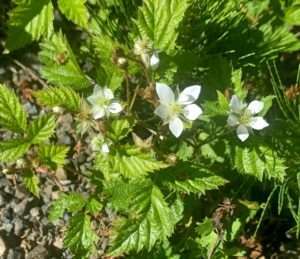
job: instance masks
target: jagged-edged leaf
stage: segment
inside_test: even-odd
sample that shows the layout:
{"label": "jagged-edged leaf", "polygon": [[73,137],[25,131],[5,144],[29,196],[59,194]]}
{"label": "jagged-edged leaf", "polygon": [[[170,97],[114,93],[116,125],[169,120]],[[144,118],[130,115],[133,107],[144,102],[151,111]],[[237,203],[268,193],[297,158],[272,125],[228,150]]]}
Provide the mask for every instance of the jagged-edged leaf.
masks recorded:
{"label": "jagged-edged leaf", "polygon": [[[128,189],[126,185],[134,185],[130,192],[126,193],[130,196],[128,197],[123,196],[123,200],[127,200],[126,202],[129,206],[129,210],[126,212],[134,213],[134,218],[125,219],[121,220],[115,224],[113,231],[111,248],[110,251],[112,255],[117,255],[134,250],[138,252],[144,249],[150,250],[158,241],[163,240],[170,236],[173,232],[174,226],[180,218],[177,214],[182,210],[177,210],[171,209],[169,205],[165,200],[160,190],[148,180],[129,183],[117,182],[113,189],[120,192],[123,188]],[[116,191],[112,191],[112,202],[121,198],[118,193],[116,198],[115,196]]]}
{"label": "jagged-edged leaf", "polygon": [[85,5],[86,1],[87,0],[58,0],[58,6],[60,10],[67,18],[76,24],[82,27],[86,28],[88,24],[89,13]]}
{"label": "jagged-edged leaf", "polygon": [[109,88],[114,90],[120,87],[122,83],[123,79],[123,73],[112,61],[114,53],[118,46],[114,41],[107,36],[101,34],[92,38],[93,43],[96,53],[99,55],[101,68],[97,70],[98,74],[97,79],[99,84],[108,86]]}
{"label": "jagged-edged leaf", "polygon": [[123,149],[118,149],[115,154],[110,156],[110,160],[113,172],[118,172],[124,176],[128,178],[144,177],[148,173],[164,168],[168,166],[164,163],[155,159],[154,154],[150,152],[145,153],[140,151],[139,149],[135,147],[128,146]]}
{"label": "jagged-edged leaf", "polygon": [[49,214],[49,220],[53,221],[57,220],[62,217],[65,211],[71,212],[72,213],[76,213],[80,211],[85,205],[86,201],[82,195],[77,193],[71,193],[69,194],[62,194],[52,205]]}
{"label": "jagged-edged leaf", "polygon": [[283,159],[279,157],[277,153],[271,149],[267,147],[261,146],[262,147],[252,148],[236,146],[234,156],[234,165],[237,170],[241,173],[249,174],[255,177],[259,180],[262,181],[265,176],[268,179],[274,178],[280,181],[284,181],[286,167]]}
{"label": "jagged-edged leaf", "polygon": [[207,191],[217,189],[227,183],[225,179],[208,171],[208,170],[195,166],[194,166],[187,162],[183,163],[180,163],[174,167],[172,167],[165,169],[159,173],[158,181],[172,190],[174,190],[185,193],[199,193],[203,194]]}
{"label": "jagged-edged leaf", "polygon": [[31,193],[37,197],[39,197],[40,188],[39,187],[39,183],[40,183],[39,179],[33,172],[28,170],[22,176],[22,180],[27,190],[31,192]]}
{"label": "jagged-edged leaf", "polygon": [[55,84],[59,86],[69,86],[75,89],[81,89],[86,88],[91,85],[90,81],[86,77],[83,72],[80,68],[75,56],[65,36],[61,32],[56,34],[55,34],[49,39],[43,42],[41,45],[42,50],[39,54],[40,59],[43,64],[41,72],[43,77],[47,79],[51,83]]}
{"label": "jagged-edged leaf", "polygon": [[30,143],[29,143],[22,139],[13,139],[15,140],[1,141],[0,144],[0,161],[5,162],[10,162],[15,161],[26,153],[30,146]]}
{"label": "jagged-edged leaf", "polygon": [[25,131],[27,127],[27,121],[26,114],[18,99],[13,91],[9,89],[5,86],[0,84],[0,126],[7,129],[12,131],[21,133]]}
{"label": "jagged-edged leaf", "polygon": [[70,221],[66,235],[64,239],[64,245],[68,248],[79,258],[89,258],[89,256],[92,252],[94,248],[96,242],[98,238],[92,227],[92,223],[89,215],[83,212],[78,213],[71,217]]}
{"label": "jagged-edged leaf", "polygon": [[61,87],[51,87],[43,89],[38,91],[34,94],[37,99],[38,103],[45,106],[53,107],[57,106],[62,107],[70,111],[77,112],[80,108],[80,104],[81,100],[79,95],[73,90],[71,88],[67,87],[59,86]]}
{"label": "jagged-edged leaf", "polygon": [[17,5],[9,14],[10,16],[8,24],[8,35],[6,43],[6,47],[10,50],[14,50],[24,46],[34,40],[39,40],[42,36],[49,37],[53,31],[53,21],[54,17],[53,10],[53,6],[51,0],[27,0],[25,1],[17,1]]}
{"label": "jagged-edged leaf", "polygon": [[120,140],[127,136],[130,132],[132,129],[133,125],[133,121],[131,121],[128,119],[117,119],[113,121],[110,126],[110,130],[108,132],[108,137],[115,141]]}
{"label": "jagged-edged leaf", "polygon": [[28,130],[28,137],[31,143],[33,144],[37,144],[47,140],[51,137],[54,132],[54,130],[56,126],[56,121],[54,116],[50,115],[45,115],[36,119],[29,125]]}
{"label": "jagged-edged leaf", "polygon": [[151,40],[154,44],[154,48],[167,51],[172,50],[174,47],[177,36],[176,30],[183,17],[186,10],[188,6],[188,0],[146,0],[143,4],[139,11],[138,17],[137,24],[141,37]]}
{"label": "jagged-edged leaf", "polygon": [[63,165],[65,162],[66,155],[69,149],[67,146],[57,145],[51,144],[53,145],[43,145],[39,146],[38,151],[38,155],[41,162],[53,168]]}

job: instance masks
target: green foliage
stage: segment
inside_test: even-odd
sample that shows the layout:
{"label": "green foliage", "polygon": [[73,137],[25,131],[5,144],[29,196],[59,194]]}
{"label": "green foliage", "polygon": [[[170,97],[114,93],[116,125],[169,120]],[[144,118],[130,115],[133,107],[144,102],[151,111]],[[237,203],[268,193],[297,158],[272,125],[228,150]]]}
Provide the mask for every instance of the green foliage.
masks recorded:
{"label": "green foliage", "polygon": [[31,143],[34,144],[38,144],[44,142],[50,138],[54,132],[56,125],[56,121],[54,116],[50,115],[43,115],[45,116],[41,116],[33,121],[32,122],[29,126],[28,129],[28,137]]}
{"label": "green foliage", "polygon": [[17,5],[10,13],[10,18],[8,24],[8,35],[6,43],[6,47],[10,50],[14,50],[24,46],[34,40],[39,40],[43,36],[48,37],[52,34],[53,30],[53,22],[54,18],[53,7],[51,0],[41,0],[37,1],[33,0],[26,0],[24,1],[16,1]]}
{"label": "green foliage", "polygon": [[69,150],[69,148],[65,146],[57,145],[52,145],[43,145],[39,146],[38,152],[38,156],[40,160],[43,164],[48,165],[52,168],[57,168],[55,167],[61,166],[65,164],[65,160],[67,153]]}
{"label": "green foliage", "polygon": [[132,178],[143,177],[149,173],[151,173],[167,166],[166,164],[160,161],[156,160],[153,153],[149,152],[145,153],[141,152],[138,148],[134,147],[127,146],[126,148],[119,148],[116,152],[116,154],[110,157],[110,161],[113,171],[119,173],[127,178]]}
{"label": "green foliage", "polygon": [[29,149],[30,143],[27,142],[22,139],[12,139],[14,140],[2,141],[0,143],[0,161],[5,162],[10,162],[15,161],[19,158],[23,156],[27,151]]}
{"label": "green foliage", "polygon": [[286,170],[285,161],[281,158],[278,155],[275,151],[267,147],[262,146],[257,148],[244,148],[237,146],[235,149],[234,159],[234,163],[235,167],[239,172],[251,175],[255,177],[259,180],[262,181],[264,177],[267,179],[271,179],[273,178],[281,182],[284,180],[286,174],[285,171]]}
{"label": "green foliage", "polygon": [[140,8],[138,17],[137,24],[141,38],[149,39],[153,44],[155,49],[167,51],[171,51],[175,45],[175,41],[177,37],[177,33],[176,29],[181,21],[188,6],[188,0],[146,0],[141,8]]}
{"label": "green foliage", "polygon": [[61,12],[70,20],[76,24],[82,27],[86,28],[88,24],[88,20],[89,14],[87,9],[85,6],[86,0],[58,0],[58,5]]}
{"label": "green foliage", "polygon": [[[122,83],[123,79],[123,72],[116,66],[115,62],[112,62],[113,58],[119,59],[117,49],[122,47],[107,36],[101,34],[92,38],[93,45],[95,49],[95,52],[99,55],[101,68],[97,72],[97,80],[100,85],[107,85],[110,89],[114,90],[120,87]],[[120,59],[122,56],[120,52]]]}
{"label": "green foliage", "polygon": [[27,172],[26,170],[24,174],[22,174],[22,179],[23,183],[27,190],[31,192],[31,193],[37,197],[39,197],[40,190],[39,185],[40,182],[38,177],[31,171],[28,170]]}
{"label": "green foliage", "polygon": [[[128,212],[134,212],[135,218],[124,219],[117,222],[114,228],[114,232],[112,238],[112,246],[110,251],[112,255],[119,255],[124,252],[128,252],[132,250],[139,251],[143,249],[150,250],[159,240],[163,240],[173,233],[174,226],[180,218],[179,212],[172,207],[170,208],[164,199],[163,195],[159,189],[150,181],[139,181],[129,185],[126,183],[118,182],[113,186],[111,191],[112,195],[112,202],[116,205],[121,204],[119,199],[129,199],[124,203],[129,204]],[[120,192],[124,187],[124,190],[129,190],[127,193],[128,197],[120,197]],[[120,207],[123,208],[124,204]]]}
{"label": "green foliage", "polygon": [[115,119],[110,126],[110,129],[108,133],[108,137],[112,139],[114,141],[118,141],[126,137],[130,132],[132,130],[133,124],[129,119]]}
{"label": "green foliage", "polygon": [[43,65],[41,72],[44,78],[45,78],[51,83],[55,84],[59,86],[69,86],[75,89],[82,89],[86,88],[92,84],[90,82],[80,68],[75,56],[66,38],[61,32],[52,35],[51,39],[45,40],[41,45],[42,50],[39,55],[41,61]]}
{"label": "green foliage", "polygon": [[75,91],[68,87],[65,87],[61,86],[59,87],[51,87],[40,90],[36,92],[35,93],[35,97],[36,97],[39,104],[44,106],[48,106],[52,108],[57,106],[65,108],[70,111],[74,112],[78,112],[80,109],[80,105],[81,101],[80,97]]}
{"label": "green foliage", "polygon": [[49,213],[49,218],[51,221],[55,221],[62,217],[65,211],[72,213],[76,213],[82,210],[86,203],[86,202],[82,195],[80,194],[75,193],[71,193],[67,195],[65,194],[61,195],[58,200],[57,200],[53,203]]}
{"label": "green foliage", "polygon": [[89,256],[94,249],[95,243],[98,239],[97,235],[93,230],[90,216],[84,213],[78,213],[72,217],[70,221],[69,225],[64,241],[65,246],[70,249],[72,253],[76,254],[76,258],[89,258]]}
{"label": "green foliage", "polygon": [[0,85],[0,126],[7,129],[15,132],[22,133],[26,130],[27,126],[27,117],[25,112],[18,99],[14,93],[4,85]]}
{"label": "green foliage", "polygon": [[221,177],[201,168],[202,167],[193,166],[188,162],[176,165],[176,167],[171,167],[161,172],[160,171],[159,180],[162,184],[166,186],[172,190],[179,192],[188,193],[198,193],[205,194],[206,191],[217,189],[227,183],[227,181]]}

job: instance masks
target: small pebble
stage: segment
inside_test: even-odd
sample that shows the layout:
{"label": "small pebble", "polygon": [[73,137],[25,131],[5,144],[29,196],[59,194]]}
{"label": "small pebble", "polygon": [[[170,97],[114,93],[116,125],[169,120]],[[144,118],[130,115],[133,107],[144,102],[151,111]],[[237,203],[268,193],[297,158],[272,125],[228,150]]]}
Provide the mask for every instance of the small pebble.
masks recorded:
{"label": "small pebble", "polygon": [[2,238],[0,236],[0,256],[3,256],[6,250],[6,246]]}

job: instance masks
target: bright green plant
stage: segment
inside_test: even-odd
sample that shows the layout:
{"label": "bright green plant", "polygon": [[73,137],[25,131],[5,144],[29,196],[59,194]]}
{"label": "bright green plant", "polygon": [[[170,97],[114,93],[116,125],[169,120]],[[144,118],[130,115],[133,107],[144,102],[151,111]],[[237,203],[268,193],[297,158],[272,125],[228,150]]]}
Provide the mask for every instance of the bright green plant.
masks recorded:
{"label": "bright green plant", "polygon": [[[91,186],[87,193],[63,193],[50,209],[49,218],[55,222],[67,212],[70,216],[63,244],[78,258],[88,258],[97,251],[101,240],[99,233],[99,216],[112,210],[113,218],[109,233],[110,243],[106,255],[134,258],[230,258],[247,254],[247,250],[239,241],[240,236],[245,235],[251,222],[258,222],[249,235],[257,235],[277,193],[278,214],[286,210],[296,223],[290,227],[297,238],[300,232],[299,177],[298,167],[300,159],[296,142],[299,137],[299,101],[296,93],[289,99],[273,63],[282,54],[300,50],[300,41],[292,31],[299,15],[299,1],[189,0],[131,0],[126,2],[119,0],[57,0],[13,0],[7,23],[6,54],[34,42],[39,42],[40,75],[48,84],[33,92],[35,102],[40,108],[40,115],[33,117],[25,112],[21,100],[15,92],[5,85],[0,85],[0,128],[11,133],[12,138],[0,141],[0,159],[6,172],[20,173],[28,190],[38,197],[39,192],[39,167],[47,167],[47,172],[55,174],[58,169],[67,167],[75,177],[82,178]],[[72,114],[72,142],[68,145],[59,144],[56,132],[62,125],[61,114]],[[70,161],[78,151],[84,153],[84,171],[74,166]],[[299,74],[295,85],[299,87]],[[269,67],[271,77],[266,76]]]}

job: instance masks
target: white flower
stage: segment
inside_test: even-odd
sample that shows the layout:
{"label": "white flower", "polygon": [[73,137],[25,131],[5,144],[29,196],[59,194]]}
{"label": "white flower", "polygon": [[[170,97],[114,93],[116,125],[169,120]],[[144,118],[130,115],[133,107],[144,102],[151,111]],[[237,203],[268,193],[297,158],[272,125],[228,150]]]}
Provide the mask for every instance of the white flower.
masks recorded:
{"label": "white flower", "polygon": [[262,116],[254,116],[263,110],[264,105],[263,102],[255,100],[248,105],[244,103],[235,95],[233,95],[230,102],[230,112],[229,116],[227,120],[228,125],[233,127],[237,127],[237,135],[240,140],[244,141],[248,138],[250,133],[252,129],[259,130],[263,129],[269,125]]}
{"label": "white flower", "polygon": [[160,104],[156,109],[155,114],[159,116],[166,124],[169,124],[169,128],[172,133],[175,137],[179,137],[183,131],[184,125],[182,119],[183,117],[188,120],[193,121],[197,119],[202,113],[202,109],[194,103],[198,98],[201,90],[201,86],[197,85],[190,86],[184,89],[179,95],[177,99],[175,99],[175,96],[171,88],[165,84],[161,83],[156,83],[156,91],[159,98]]}
{"label": "white flower", "polygon": [[160,60],[158,55],[155,51],[150,58],[150,65],[153,70],[157,69],[159,65],[160,61]]}
{"label": "white flower", "polygon": [[92,106],[92,112],[94,119],[99,119],[105,116],[107,116],[111,113],[116,114],[121,112],[122,111],[122,107],[120,103],[114,100],[114,96],[112,91],[108,88],[102,88],[98,86],[95,86],[94,90],[92,95],[87,98],[87,99]]}
{"label": "white flower", "polygon": [[107,154],[110,152],[110,149],[108,144],[106,143],[104,143],[101,147],[101,149],[102,153]]}

